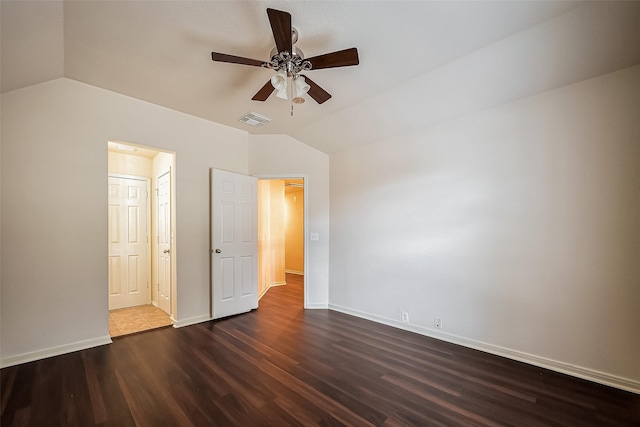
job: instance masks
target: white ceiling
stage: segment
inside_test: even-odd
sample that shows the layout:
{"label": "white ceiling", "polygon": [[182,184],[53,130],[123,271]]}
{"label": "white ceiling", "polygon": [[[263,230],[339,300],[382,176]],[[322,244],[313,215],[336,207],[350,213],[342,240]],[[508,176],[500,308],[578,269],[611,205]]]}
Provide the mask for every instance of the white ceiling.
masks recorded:
{"label": "white ceiling", "polygon": [[[73,79],[254,133],[286,133],[327,153],[383,139],[636,64],[640,64],[640,2],[559,2],[344,1],[16,1],[1,1],[1,81],[2,93],[60,77]],[[291,117],[289,104],[273,95],[263,104],[250,99],[272,75],[272,71],[255,67],[213,62],[209,54],[214,51],[265,60],[274,44],[266,13],[266,7],[289,11],[300,34],[297,45],[308,57],[356,46],[360,54],[360,66],[308,72],[310,77],[334,97],[321,106],[309,98]],[[248,110],[274,118],[270,124],[256,129],[237,121]]]}

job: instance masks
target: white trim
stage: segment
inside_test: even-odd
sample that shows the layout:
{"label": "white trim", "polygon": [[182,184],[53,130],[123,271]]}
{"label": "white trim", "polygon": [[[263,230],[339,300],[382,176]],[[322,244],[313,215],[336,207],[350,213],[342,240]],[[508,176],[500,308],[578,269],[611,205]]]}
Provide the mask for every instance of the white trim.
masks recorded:
{"label": "white trim", "polygon": [[258,297],[258,301],[265,295],[270,288],[270,286],[266,286],[260,293],[259,291]]}
{"label": "white trim", "polygon": [[308,303],[310,304],[306,304],[304,308],[307,309],[326,309],[330,308],[328,303]]}
{"label": "white trim", "polygon": [[269,289],[273,287],[287,285],[286,281],[283,281],[279,282],[275,282],[268,285],[260,292],[258,296],[258,300],[259,300],[266,294]]}
{"label": "white trim", "polygon": [[209,321],[213,319],[209,313],[205,315],[197,316],[181,320],[176,320],[172,318],[174,322],[173,325],[174,328],[179,328],[196,324]]}
{"label": "white trim", "polygon": [[61,355],[77,351],[87,349],[112,343],[111,337],[107,335],[102,337],[85,340],[63,345],[26,353],[21,354],[5,358],[0,361],[0,368],[3,368],[42,359]]}
{"label": "white trim", "polygon": [[269,288],[274,287],[280,286],[287,285],[286,281],[282,281],[280,282],[275,282],[271,284],[268,286]]}
{"label": "white trim", "polygon": [[299,275],[304,275],[304,272],[300,271],[294,270],[285,269],[285,273]]}
{"label": "white trim", "polygon": [[[139,175],[122,174],[118,173],[108,173],[108,177],[136,180],[143,181],[148,181],[150,178],[145,176]],[[132,154],[123,153],[126,155],[130,155]]]}
{"label": "white trim", "polygon": [[[254,175],[258,180],[267,179],[303,179],[304,190],[303,197],[303,231],[304,235],[303,252],[304,252],[303,269],[308,274],[304,274],[303,283],[304,300],[303,305],[304,309],[311,308],[320,308],[322,307],[315,307],[317,304],[308,303],[308,286],[309,268],[308,264],[309,242],[308,213],[308,209],[310,197],[310,179],[308,174],[260,174]],[[327,308],[326,304],[322,308]]]}
{"label": "white trim", "polygon": [[583,367],[578,366],[555,360],[483,342],[470,339],[429,328],[399,321],[330,303],[328,309],[394,327],[455,344],[515,360],[587,380],[640,394],[640,381],[629,379]]}

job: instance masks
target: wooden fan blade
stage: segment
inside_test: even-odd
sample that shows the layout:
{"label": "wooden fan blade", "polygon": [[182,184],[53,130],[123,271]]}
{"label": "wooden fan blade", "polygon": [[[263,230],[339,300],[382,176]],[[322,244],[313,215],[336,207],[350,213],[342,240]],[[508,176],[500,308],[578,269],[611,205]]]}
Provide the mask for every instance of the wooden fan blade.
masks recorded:
{"label": "wooden fan blade", "polygon": [[331,98],[331,95],[310,79],[305,75],[305,81],[310,87],[309,91],[307,92],[318,104],[322,104]]}
{"label": "wooden fan blade", "polygon": [[312,70],[327,68],[350,66],[357,65],[359,64],[358,52],[356,48],[351,48],[343,50],[304,59],[312,63]]}
{"label": "wooden fan blade", "polygon": [[253,97],[252,100],[259,101],[266,101],[266,100],[275,89],[272,84],[270,79]]}
{"label": "wooden fan blade", "polygon": [[265,62],[249,58],[241,57],[222,53],[212,52],[212,59],[213,61],[230,63],[246,65],[255,66],[261,67]]}
{"label": "wooden fan blade", "polygon": [[270,23],[278,52],[286,51],[292,54],[292,36],[291,15],[290,13],[273,9],[267,8],[267,12]]}

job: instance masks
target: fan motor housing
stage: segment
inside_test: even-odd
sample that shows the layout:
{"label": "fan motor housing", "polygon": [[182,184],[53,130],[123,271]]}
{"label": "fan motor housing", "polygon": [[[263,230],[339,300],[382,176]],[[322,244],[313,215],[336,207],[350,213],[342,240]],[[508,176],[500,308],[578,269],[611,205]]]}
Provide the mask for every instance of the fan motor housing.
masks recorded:
{"label": "fan motor housing", "polygon": [[[297,56],[302,59],[304,59],[304,53],[298,48],[294,46],[293,45],[292,51],[293,49],[293,56]],[[276,46],[270,51],[269,56],[271,58],[275,57],[274,56],[279,54],[279,53]]]}

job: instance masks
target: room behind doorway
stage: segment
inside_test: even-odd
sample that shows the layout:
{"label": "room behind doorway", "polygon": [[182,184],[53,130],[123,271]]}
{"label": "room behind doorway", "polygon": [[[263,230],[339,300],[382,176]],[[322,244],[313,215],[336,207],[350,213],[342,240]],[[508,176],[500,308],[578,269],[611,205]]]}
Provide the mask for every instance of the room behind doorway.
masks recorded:
{"label": "room behind doorway", "polygon": [[291,277],[295,275],[298,282],[304,283],[305,265],[305,190],[303,177],[276,177],[278,178],[260,179],[258,183],[258,280],[259,296],[262,297],[270,288],[287,284],[287,276]]}

